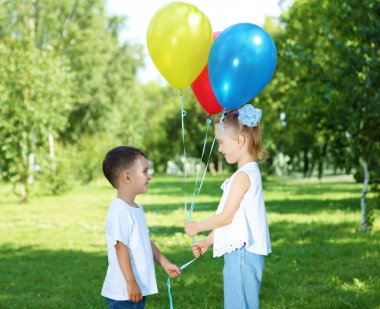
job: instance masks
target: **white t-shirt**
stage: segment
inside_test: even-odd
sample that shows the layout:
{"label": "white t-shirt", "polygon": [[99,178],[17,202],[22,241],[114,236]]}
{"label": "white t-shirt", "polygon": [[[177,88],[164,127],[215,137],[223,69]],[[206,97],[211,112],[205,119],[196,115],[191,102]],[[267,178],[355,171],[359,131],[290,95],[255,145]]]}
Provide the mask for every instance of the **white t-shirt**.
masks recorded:
{"label": "white t-shirt", "polygon": [[106,219],[106,239],[108,254],[108,267],[106,276],[101,293],[102,296],[115,300],[128,300],[129,298],[126,281],[119,266],[115,246],[118,240],[126,245],[129,251],[132,269],[138,285],[141,290],[143,296],[158,293],[154,265],[153,255],[149,236],[149,232],[141,205],[137,208],[133,207],[129,205],[121,199],[115,198],[110,205]]}
{"label": "white t-shirt", "polygon": [[263,196],[263,192],[260,171],[257,162],[250,162],[240,168],[228,179],[222,184],[223,194],[217,210],[217,215],[223,211],[228,194],[235,175],[239,172],[243,172],[247,174],[250,180],[250,186],[248,190],[245,194],[235,215],[232,222],[228,225],[218,228],[214,230],[213,256],[218,257],[231,252],[244,246],[245,245],[247,251],[257,254],[264,255],[271,253],[270,239],[265,206]]}

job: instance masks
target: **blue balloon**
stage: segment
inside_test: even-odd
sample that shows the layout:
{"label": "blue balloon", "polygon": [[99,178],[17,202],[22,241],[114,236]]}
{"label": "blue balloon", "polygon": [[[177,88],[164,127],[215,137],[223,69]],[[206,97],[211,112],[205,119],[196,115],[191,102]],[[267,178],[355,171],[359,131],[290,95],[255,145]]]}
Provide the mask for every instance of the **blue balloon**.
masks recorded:
{"label": "blue balloon", "polygon": [[276,65],[276,47],[270,35],[262,28],[254,24],[246,23],[240,23],[231,26],[221,32],[214,42],[211,48],[208,61],[208,66],[210,82],[215,95],[220,105],[227,109],[234,109],[248,102],[260,93],[270,81],[274,73]]}

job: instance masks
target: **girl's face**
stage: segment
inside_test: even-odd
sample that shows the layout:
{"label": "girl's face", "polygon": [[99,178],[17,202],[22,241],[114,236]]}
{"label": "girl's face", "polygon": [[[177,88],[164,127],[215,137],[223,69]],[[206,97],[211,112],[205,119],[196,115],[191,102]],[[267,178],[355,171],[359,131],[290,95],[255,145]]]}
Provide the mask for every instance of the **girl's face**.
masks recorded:
{"label": "girl's face", "polygon": [[239,154],[239,150],[238,137],[234,134],[230,128],[226,127],[226,124],[224,130],[220,128],[219,129],[219,125],[217,125],[215,131],[216,138],[219,144],[218,151],[223,154],[227,162],[227,163],[232,164],[236,163],[238,160]]}

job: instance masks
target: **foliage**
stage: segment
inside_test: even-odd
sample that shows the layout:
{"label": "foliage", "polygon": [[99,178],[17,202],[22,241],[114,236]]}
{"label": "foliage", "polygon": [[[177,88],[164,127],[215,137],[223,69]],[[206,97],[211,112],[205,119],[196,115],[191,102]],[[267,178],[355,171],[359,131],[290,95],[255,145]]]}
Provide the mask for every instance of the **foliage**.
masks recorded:
{"label": "foliage", "polygon": [[[62,158],[61,154],[51,153],[49,139],[64,146],[59,150],[63,151],[64,147],[75,148],[74,144],[110,129],[110,123],[113,130],[112,134],[119,135],[125,129],[124,122],[126,118],[131,124],[134,118],[126,117],[134,107],[131,103],[135,88],[137,66],[142,64],[142,48],[127,43],[119,44],[118,36],[124,25],[124,19],[106,16],[103,1],[72,0],[56,1],[45,0],[31,1],[15,0],[0,2],[0,82],[0,108],[0,138],[3,142],[0,151],[0,166],[1,178],[22,186],[22,198],[26,197],[27,180],[33,175],[34,163],[30,164],[29,157],[36,157],[36,165],[45,169],[40,172],[39,178],[52,186],[52,191],[58,193],[63,183],[57,173],[60,160],[53,162],[53,157]],[[130,132],[134,132],[134,127],[127,127]],[[135,137],[142,133],[137,131]]]}
{"label": "foliage", "polygon": [[[121,144],[132,144],[145,150],[158,171],[165,171],[167,161],[183,153],[179,99],[174,88],[153,84],[141,85],[136,80],[137,69],[142,65],[142,47],[119,41],[120,31],[125,28],[126,18],[106,15],[103,0],[69,0],[14,0],[0,2],[0,139],[2,143],[0,150],[0,175],[4,180],[27,185],[27,179],[34,173],[27,159],[35,154],[37,166],[44,167],[38,178],[52,186],[54,192],[58,192],[63,179],[57,173],[49,148],[49,135],[57,143],[56,164],[66,166],[62,159],[66,152],[74,154],[71,174],[87,183],[99,174],[99,164],[108,148]],[[360,182],[363,174],[358,165],[359,157],[367,161],[372,182],[379,178],[380,136],[378,119],[380,119],[378,61],[379,2],[352,0],[340,2],[329,0],[299,0],[294,2],[278,21],[268,18],[264,26],[276,43],[278,54],[278,63],[274,78],[252,102],[265,112],[261,125],[264,145],[270,154],[262,169],[272,174],[279,169],[280,160],[284,172],[303,172],[304,176],[311,176],[315,170],[321,178],[327,165],[332,165],[335,170],[343,170],[348,173],[355,171]],[[184,92],[184,107],[186,114],[184,119],[186,152],[189,157],[201,157],[207,117],[188,87]],[[215,164],[221,163],[215,148],[210,161]],[[210,125],[208,144],[209,148],[214,134]]]}
{"label": "foliage", "polygon": [[[372,233],[360,234],[359,214],[356,206],[361,186],[346,178],[327,178],[323,180],[267,177],[264,187],[273,254],[266,258],[261,293],[261,308],[375,308],[379,305],[380,271],[378,267],[380,238],[380,221],[376,219]],[[2,220],[0,226],[0,268],[7,271],[0,272],[0,303],[2,307],[55,308],[105,308],[105,302],[100,293],[107,266],[107,260],[104,236],[104,223],[108,205],[115,195],[114,190],[105,180],[79,187],[58,197],[40,196],[26,205],[19,205],[15,197],[9,194],[10,186],[0,183],[0,216]],[[183,233],[183,177],[156,176],[152,179],[148,192],[137,199],[143,204],[152,239],[174,263],[181,265],[192,258],[189,246],[191,240]],[[221,308],[223,300],[222,291],[222,279],[223,259],[214,259],[209,252],[183,271],[183,275],[172,281],[174,308]],[[221,195],[220,185],[228,174],[215,177],[207,176],[193,214],[193,220],[204,219],[214,214]],[[168,300],[165,274],[161,268],[156,268],[159,294],[148,297],[147,308],[168,308]],[[194,179],[189,179],[189,186],[193,185]]]}
{"label": "foliage", "polygon": [[34,180],[35,180],[31,189],[31,195],[36,194],[36,190],[39,194],[38,195],[44,194],[49,195],[55,195],[60,194],[69,190],[73,188],[74,182],[74,178],[71,165],[72,165],[71,158],[68,151],[59,144],[57,143],[55,144],[56,154],[57,154],[54,158],[50,158],[38,163],[39,170],[35,174]]}
{"label": "foliage", "polygon": [[2,69],[0,75],[1,82],[0,87],[0,105],[1,109],[0,118],[0,138],[2,142],[0,152],[0,163],[2,171],[2,178],[15,183],[19,183],[26,187],[28,178],[33,172],[28,160],[31,154],[35,155],[40,163],[45,160],[49,160],[49,135],[56,136],[67,126],[67,117],[72,107],[72,102],[70,97],[71,75],[65,63],[55,57],[53,53],[37,49],[29,42],[20,42],[11,38],[0,43],[0,65]]}
{"label": "foliage", "polygon": [[273,34],[278,48],[279,60],[275,79],[270,83],[269,102],[276,102],[274,107],[278,115],[283,112],[286,124],[283,128],[277,128],[272,137],[277,148],[288,155],[293,162],[301,158],[305,175],[317,163],[320,177],[323,172],[323,166],[330,157],[336,167],[349,169],[357,166],[358,158],[361,156],[369,162],[379,155],[372,151],[380,133],[378,120],[380,116],[378,74],[377,70],[379,53],[377,36],[379,27],[378,13],[380,9],[377,1],[368,1],[364,2],[357,0],[338,2],[329,0],[319,1],[300,1],[295,2],[280,19],[280,23],[277,27],[268,21],[266,23]]}
{"label": "foliage", "polygon": [[[380,106],[379,101],[380,95],[378,61],[380,55],[378,38],[380,3],[376,1],[365,1],[353,0],[340,2],[329,0],[318,1],[314,0],[294,2],[287,12],[281,16],[278,30],[274,27],[275,40],[279,48],[279,65],[275,85],[279,86],[277,90],[272,88],[275,97],[281,94],[282,112],[286,121],[284,133],[279,139],[285,140],[283,153],[290,157],[290,163],[295,167],[302,159],[304,176],[311,175],[315,165],[318,165],[318,173],[321,178],[327,159],[332,160],[335,168],[345,168],[348,173],[354,168],[369,169],[370,174],[376,170],[376,159],[380,154],[378,145],[380,141]],[[366,214],[365,199],[367,178],[363,185],[363,197],[361,201],[363,230],[366,230],[365,218],[371,215]],[[289,77],[283,80],[283,76]]]}
{"label": "foliage", "polygon": [[[159,171],[164,171],[166,168],[166,162],[176,157],[183,155],[182,124],[181,115],[181,108],[180,104],[181,98],[176,92],[174,88],[169,87],[163,88],[150,84],[145,87],[145,95],[148,100],[154,103],[149,110],[147,120],[148,130],[145,141],[145,147],[149,150],[148,155],[154,162]],[[184,124],[185,143],[186,153],[188,157],[200,158],[202,153],[205,136],[207,128],[206,122],[208,115],[196,100],[190,89],[186,89],[183,94],[183,106],[185,111]],[[209,125],[207,148],[203,159],[207,162],[207,157],[211,146],[214,134],[213,129],[213,125]]]}
{"label": "foliage", "polygon": [[71,165],[69,171],[81,184],[86,184],[95,179],[103,176],[102,169],[102,162],[107,152],[111,149],[122,144],[118,138],[106,131],[95,135],[87,136],[82,136],[80,140],[76,144],[69,147],[67,152],[69,153]]}

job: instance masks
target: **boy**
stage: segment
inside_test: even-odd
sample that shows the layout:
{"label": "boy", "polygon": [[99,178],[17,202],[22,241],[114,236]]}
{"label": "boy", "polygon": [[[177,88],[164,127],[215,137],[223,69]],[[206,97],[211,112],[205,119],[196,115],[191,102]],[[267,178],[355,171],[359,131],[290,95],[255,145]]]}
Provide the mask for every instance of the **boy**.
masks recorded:
{"label": "boy", "polygon": [[146,192],[148,184],[151,178],[148,172],[148,162],[145,154],[137,148],[126,146],[119,146],[109,151],[103,161],[103,173],[113,187],[117,188],[117,197],[111,202],[106,219],[106,238],[109,264],[101,295],[106,298],[109,308],[145,308],[145,296],[158,293],[153,260],[159,264],[172,279],[181,274],[180,269],[166,258],[149,238],[149,233],[142,206],[135,202],[136,195]]}

